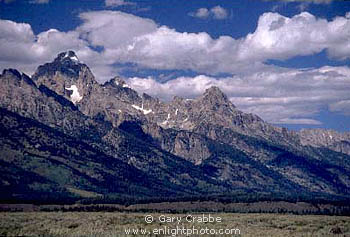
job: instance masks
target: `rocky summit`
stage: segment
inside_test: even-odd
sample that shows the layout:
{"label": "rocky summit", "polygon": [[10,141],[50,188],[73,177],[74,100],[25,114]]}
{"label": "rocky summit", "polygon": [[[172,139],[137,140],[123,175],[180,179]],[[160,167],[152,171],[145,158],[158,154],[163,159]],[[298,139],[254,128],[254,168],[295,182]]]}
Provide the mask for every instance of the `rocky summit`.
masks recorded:
{"label": "rocky summit", "polygon": [[318,199],[341,200],[350,198],[350,134],[326,130],[303,130],[297,132],[274,126],[265,122],[258,116],[240,111],[218,87],[208,88],[202,96],[191,100],[175,97],[169,104],[145,94],[140,95],[121,78],[116,77],[103,84],[99,84],[87,65],[83,64],[72,51],[60,53],[54,61],[40,66],[31,77],[12,69],[4,70],[0,77],[0,182],[0,187],[3,201],[63,200],[100,199],[118,200],[123,199],[203,197],[207,199],[221,197],[248,199],[264,199],[307,200]]}

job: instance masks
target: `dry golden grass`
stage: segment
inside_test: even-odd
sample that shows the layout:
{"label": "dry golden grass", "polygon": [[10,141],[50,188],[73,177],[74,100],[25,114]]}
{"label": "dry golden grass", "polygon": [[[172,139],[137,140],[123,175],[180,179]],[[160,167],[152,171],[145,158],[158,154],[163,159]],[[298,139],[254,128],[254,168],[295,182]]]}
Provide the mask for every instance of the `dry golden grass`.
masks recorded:
{"label": "dry golden grass", "polygon": [[[170,235],[154,235],[150,234],[144,235],[125,235],[125,229],[134,228],[146,228],[150,231],[156,228],[176,228],[177,223],[160,223],[158,216],[164,215],[184,218],[187,214],[151,214],[155,220],[152,224],[147,224],[144,219],[147,214],[141,213],[122,213],[116,212],[112,213],[104,212],[21,212],[14,213],[4,212],[0,214],[0,236],[22,236],[65,237],[96,237],[151,236],[172,236]],[[212,213],[211,216],[223,218],[221,223],[185,223],[186,228],[191,228],[194,226],[199,229],[207,227],[210,229],[239,229],[241,234],[237,236],[267,236],[271,237],[276,236],[286,237],[291,236],[350,236],[350,217],[330,216],[317,216],[269,214],[246,214]],[[237,235],[191,235],[194,236],[235,236]]]}

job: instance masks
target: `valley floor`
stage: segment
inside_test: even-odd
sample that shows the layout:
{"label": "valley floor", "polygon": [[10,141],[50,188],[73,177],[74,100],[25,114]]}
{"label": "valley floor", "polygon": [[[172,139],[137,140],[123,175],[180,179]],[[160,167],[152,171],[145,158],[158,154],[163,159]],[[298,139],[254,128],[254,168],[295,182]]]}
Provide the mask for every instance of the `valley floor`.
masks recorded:
{"label": "valley floor", "polygon": [[[187,236],[267,236],[271,237],[276,236],[350,236],[350,217],[336,216],[297,215],[281,214],[259,214],[217,213],[195,214],[133,213],[111,212],[0,212],[0,236],[31,236],[60,237],[90,237],[155,236],[185,236],[181,230],[193,231],[193,234]],[[215,219],[215,222],[203,223],[199,221],[205,221],[205,217]],[[153,219],[152,223],[146,223],[146,215],[148,222]],[[169,223],[164,223],[165,220],[175,222]],[[217,217],[221,218],[221,222],[218,221]]]}

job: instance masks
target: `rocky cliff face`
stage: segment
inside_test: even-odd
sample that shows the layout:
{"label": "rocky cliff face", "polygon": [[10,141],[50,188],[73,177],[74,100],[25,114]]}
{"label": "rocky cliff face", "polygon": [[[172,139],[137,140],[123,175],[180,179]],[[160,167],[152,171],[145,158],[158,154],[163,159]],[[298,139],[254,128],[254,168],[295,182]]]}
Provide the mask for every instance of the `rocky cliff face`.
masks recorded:
{"label": "rocky cliff face", "polygon": [[299,132],[299,135],[301,140],[301,144],[306,146],[307,145],[315,147],[323,148],[327,148],[338,152],[350,155],[350,133],[348,132],[343,133],[337,132],[333,130],[317,129],[304,129]]}
{"label": "rocky cliff face", "polygon": [[81,102],[84,98],[89,97],[94,88],[97,84],[90,70],[86,65],[81,63],[75,53],[71,51],[67,52],[64,52],[58,55],[56,59],[53,62],[44,64],[44,65],[38,67],[38,68],[32,77],[36,84],[40,85],[44,85],[52,90],[70,100],[75,104]]}
{"label": "rocky cliff face", "polygon": [[[146,94],[140,95],[126,84],[121,78],[116,77],[102,85],[98,83],[87,66],[79,61],[75,53],[70,51],[59,54],[53,62],[40,66],[31,78],[12,69],[4,71],[0,78],[0,106],[4,109],[3,113],[12,112],[19,116],[33,120],[80,141],[101,153],[103,157],[112,157],[148,176],[147,187],[154,185],[160,189],[171,190],[179,194],[228,193],[236,191],[283,192],[291,194],[297,189],[308,195],[350,195],[350,180],[349,135],[323,130],[304,130],[298,133],[270,125],[254,114],[248,114],[237,109],[217,87],[208,88],[203,95],[191,101],[177,97],[167,104]],[[94,161],[97,166],[101,163],[105,165],[101,158],[96,157]],[[83,150],[75,149],[75,155],[83,154]],[[88,189],[98,191],[90,184]],[[158,185],[166,180],[166,186]],[[69,156],[63,159],[69,163]],[[33,130],[37,130],[37,125],[33,125]],[[107,174],[101,174],[102,179]],[[32,138],[41,141],[38,137]],[[9,119],[14,117],[6,115]]]}
{"label": "rocky cliff face", "polygon": [[35,83],[30,78],[24,74],[20,74],[17,70],[9,69],[11,70],[4,70],[3,74],[0,77],[1,82],[0,87],[1,92],[0,99],[1,107],[17,113],[23,116],[37,120],[39,120],[52,127],[57,127],[65,131],[73,131],[73,128],[79,128],[84,125],[88,118],[81,115],[76,106],[72,102],[59,98],[61,97],[44,86],[37,87]]}

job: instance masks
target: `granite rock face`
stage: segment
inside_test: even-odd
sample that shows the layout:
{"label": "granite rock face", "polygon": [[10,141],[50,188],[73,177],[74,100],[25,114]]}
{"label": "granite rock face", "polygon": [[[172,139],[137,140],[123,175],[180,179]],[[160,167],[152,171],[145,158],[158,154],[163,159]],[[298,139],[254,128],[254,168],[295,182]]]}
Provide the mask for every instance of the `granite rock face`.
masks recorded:
{"label": "granite rock face", "polygon": [[0,76],[1,80],[0,89],[1,92],[0,97],[0,106],[18,114],[32,119],[39,120],[52,127],[57,127],[67,132],[73,130],[73,127],[78,128],[85,125],[83,124],[90,119],[81,114],[76,106],[71,102],[62,98],[54,92],[43,85],[39,87],[25,74],[21,74],[15,70],[12,69],[6,70]]}
{"label": "granite rock face", "polygon": [[[13,69],[5,70],[0,76],[0,104],[1,108],[24,118],[33,120],[80,141],[97,150],[105,157],[111,157],[148,176],[147,187],[154,185],[168,192],[173,189],[176,194],[190,194],[197,195],[215,193],[229,193],[237,191],[283,193],[293,195],[296,188],[306,195],[350,195],[350,134],[324,130],[305,130],[295,132],[268,124],[256,115],[241,112],[218,87],[208,88],[202,96],[191,100],[175,97],[169,104],[145,94],[141,95],[127,85],[123,78],[116,77],[103,84],[99,84],[86,64],[81,63],[73,51],[60,53],[54,61],[40,66],[31,78]],[[81,150],[77,149],[75,153],[78,157]],[[97,158],[94,163],[104,162]],[[89,189],[98,191],[90,184]],[[165,186],[158,185],[166,180]],[[37,124],[32,128],[37,130]]]}
{"label": "granite rock face", "polygon": [[326,148],[342,153],[350,155],[350,133],[348,132],[341,133],[333,130],[317,129],[304,129],[299,132],[299,135],[301,140],[301,144],[306,145],[322,148]]}
{"label": "granite rock face", "polygon": [[90,95],[97,83],[94,78],[90,70],[86,65],[81,63],[73,51],[68,52],[64,52],[58,55],[56,59],[53,62],[44,64],[44,65],[38,67],[32,78],[35,83],[39,85],[44,85],[59,94],[70,100],[75,104],[82,101],[86,97]]}

